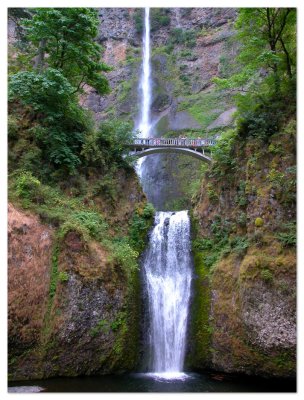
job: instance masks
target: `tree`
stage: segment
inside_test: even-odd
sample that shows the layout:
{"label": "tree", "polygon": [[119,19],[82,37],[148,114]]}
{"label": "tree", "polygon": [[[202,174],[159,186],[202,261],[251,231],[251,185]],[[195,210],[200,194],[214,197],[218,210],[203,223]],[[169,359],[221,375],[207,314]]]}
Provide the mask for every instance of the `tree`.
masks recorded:
{"label": "tree", "polygon": [[82,155],[85,157],[89,165],[104,169],[105,172],[114,168],[118,165],[127,167],[130,159],[127,157],[128,149],[126,145],[130,143],[134,137],[134,132],[130,123],[118,121],[106,121],[101,123],[98,129],[86,137],[86,141],[83,147]]}
{"label": "tree", "polygon": [[285,117],[294,113],[296,104],[296,87],[295,83],[296,73],[296,9],[288,8],[247,8],[239,10],[239,14],[235,24],[237,30],[236,39],[240,44],[239,54],[236,60],[238,71],[226,79],[214,78],[220,89],[226,89],[236,92],[236,102],[238,109],[238,133],[240,137],[257,136],[266,140],[279,129]]}
{"label": "tree", "polygon": [[41,70],[48,66],[58,70],[65,76],[74,87],[76,92],[82,89],[85,84],[92,86],[101,94],[105,94],[109,92],[109,85],[107,79],[102,73],[110,70],[110,67],[101,61],[101,46],[97,44],[94,40],[97,35],[99,22],[96,10],[89,8],[36,8],[32,18],[23,20],[27,32],[27,36],[30,41],[35,47],[36,60],[35,65],[36,69]]}
{"label": "tree", "polygon": [[41,161],[45,166],[48,174],[54,170],[60,168],[65,172],[72,174],[76,172],[76,168],[80,163],[80,154],[86,131],[90,130],[90,119],[86,111],[81,108],[78,104],[77,97],[74,93],[74,88],[64,76],[56,69],[48,68],[39,73],[32,71],[22,71],[10,77],[9,88],[9,102],[18,102],[27,108],[34,122],[30,132],[30,142],[39,148],[42,156]]}
{"label": "tree", "polygon": [[239,72],[228,79],[214,79],[223,88],[235,89],[243,91],[253,91],[261,89],[259,84],[262,82],[267,84],[266,92],[270,90],[276,94],[281,90],[282,84],[287,81],[291,81],[295,74],[296,62],[296,9],[290,8],[245,8],[239,10],[239,14],[235,24],[237,31],[237,35],[236,39],[241,43],[241,47],[239,55],[237,59],[239,66]]}

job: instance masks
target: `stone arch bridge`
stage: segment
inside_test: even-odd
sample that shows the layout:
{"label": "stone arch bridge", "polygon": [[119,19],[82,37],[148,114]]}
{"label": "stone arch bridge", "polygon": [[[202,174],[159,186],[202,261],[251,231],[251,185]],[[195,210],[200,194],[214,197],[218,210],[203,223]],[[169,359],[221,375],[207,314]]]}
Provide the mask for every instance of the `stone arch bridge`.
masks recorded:
{"label": "stone arch bridge", "polygon": [[140,158],[151,154],[160,153],[176,153],[185,154],[196,158],[202,161],[210,163],[212,158],[212,154],[211,147],[215,145],[216,141],[213,139],[203,139],[199,138],[195,139],[189,138],[135,138],[132,143],[127,145],[131,150],[130,155]]}

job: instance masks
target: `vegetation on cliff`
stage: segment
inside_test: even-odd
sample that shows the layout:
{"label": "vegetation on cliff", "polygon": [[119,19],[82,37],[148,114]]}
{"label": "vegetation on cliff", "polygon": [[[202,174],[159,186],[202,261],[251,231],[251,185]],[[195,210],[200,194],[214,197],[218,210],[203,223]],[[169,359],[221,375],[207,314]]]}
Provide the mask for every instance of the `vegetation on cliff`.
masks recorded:
{"label": "vegetation on cliff", "polygon": [[208,328],[213,332],[209,356],[214,367],[228,371],[243,371],[249,373],[284,376],[293,376],[295,372],[295,304],[296,286],[295,282],[296,264],[296,141],[295,40],[295,9],[240,9],[236,23],[237,37],[241,44],[238,59],[238,72],[225,79],[215,79],[220,88],[236,91],[237,115],[237,127],[224,133],[213,150],[213,162],[207,171],[200,192],[194,200],[194,215],[199,226],[194,242],[194,252],[199,254],[204,265],[209,271],[210,286],[213,294]]}
{"label": "vegetation on cliff", "polygon": [[[29,220],[22,229],[18,226],[13,228],[9,251],[21,252],[25,245],[32,250],[34,245],[29,238],[48,232],[49,241],[43,286],[43,300],[33,320],[30,315],[33,306],[24,301],[22,314],[19,309],[20,300],[24,295],[22,291],[36,281],[31,274],[26,274],[29,260],[21,259],[19,267],[11,256],[9,266],[9,338],[10,378],[20,378],[99,373],[133,368],[137,362],[136,340],[139,336],[139,311],[138,260],[146,241],[148,231],[153,221],[154,208],[147,204],[130,161],[126,158],[124,145],[133,136],[131,124],[119,121],[104,121],[96,126],[92,113],[83,109],[79,104],[80,95],[88,84],[103,95],[109,93],[109,84],[103,73],[111,69],[100,59],[101,47],[95,41],[99,22],[96,10],[85,8],[47,9],[32,9],[21,16],[9,10],[17,18],[23,45],[20,51],[20,38],[10,46],[11,60],[9,78],[9,199],[25,221]],[[39,258],[46,260],[39,245],[31,254],[31,263],[41,269]],[[71,333],[81,350],[72,360],[68,354]],[[18,288],[16,268],[20,270],[25,283]],[[18,337],[17,330],[22,330],[25,334]],[[33,304],[37,303],[36,297],[30,300]],[[86,309],[86,324],[83,314]],[[69,332],[72,323],[74,332]]]}
{"label": "vegetation on cliff", "polygon": [[[9,198],[11,205],[9,264],[9,369],[12,379],[64,375],[97,374],[133,369],[138,361],[139,325],[139,302],[138,259],[145,246],[154,211],[143,195],[124,146],[132,137],[132,120],[137,112],[137,80],[140,58],[140,34],[143,27],[142,10],[126,11],[120,23],[128,34],[128,39],[100,33],[97,10],[85,8],[47,8],[43,9],[9,9],[9,15],[16,23],[16,40],[9,45],[9,107],[8,128]],[[293,376],[295,372],[296,152],[296,10],[288,8],[241,9],[233,10],[209,9],[205,15],[190,9],[153,9],[151,13],[152,38],[153,112],[159,119],[156,127],[158,134],[210,137],[221,135],[212,151],[213,161],[209,167],[181,157],[170,156],[157,161],[157,172],[151,180],[159,190],[157,194],[166,208],[177,209],[188,207],[192,196],[193,248],[195,268],[189,349],[187,366],[198,369],[209,367],[230,372],[284,376]],[[91,95],[99,101],[95,115],[79,105]],[[98,35],[108,42],[105,50],[95,40]],[[102,61],[101,56],[114,59],[114,68]],[[130,24],[134,28],[135,36],[129,35]]]}

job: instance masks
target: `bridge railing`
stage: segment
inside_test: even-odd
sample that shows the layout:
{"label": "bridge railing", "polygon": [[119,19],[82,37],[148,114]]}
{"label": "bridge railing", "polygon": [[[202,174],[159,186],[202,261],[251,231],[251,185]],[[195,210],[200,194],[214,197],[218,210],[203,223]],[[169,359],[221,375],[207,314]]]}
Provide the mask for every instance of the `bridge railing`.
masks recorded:
{"label": "bridge railing", "polygon": [[170,147],[168,146],[177,147],[187,147],[191,148],[202,147],[207,147],[215,145],[216,141],[213,139],[208,139],[194,138],[196,139],[188,138],[135,138],[132,143],[129,144],[132,146],[157,147]]}

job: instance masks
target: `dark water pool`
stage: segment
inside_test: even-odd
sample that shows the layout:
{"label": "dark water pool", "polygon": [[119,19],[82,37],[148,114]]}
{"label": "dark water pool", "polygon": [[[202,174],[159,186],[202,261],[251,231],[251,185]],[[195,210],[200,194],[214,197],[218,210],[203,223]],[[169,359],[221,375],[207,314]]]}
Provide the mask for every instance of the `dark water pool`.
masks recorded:
{"label": "dark water pool", "polygon": [[245,393],[256,392],[296,392],[296,380],[269,379],[255,378],[212,373],[204,374],[190,373],[175,377],[161,377],[148,374],[132,373],[133,374],[115,375],[110,375],[95,377],[67,378],[57,378],[41,380],[9,382],[8,392],[17,392],[21,393],[42,391],[45,392],[211,392],[241,392]]}

